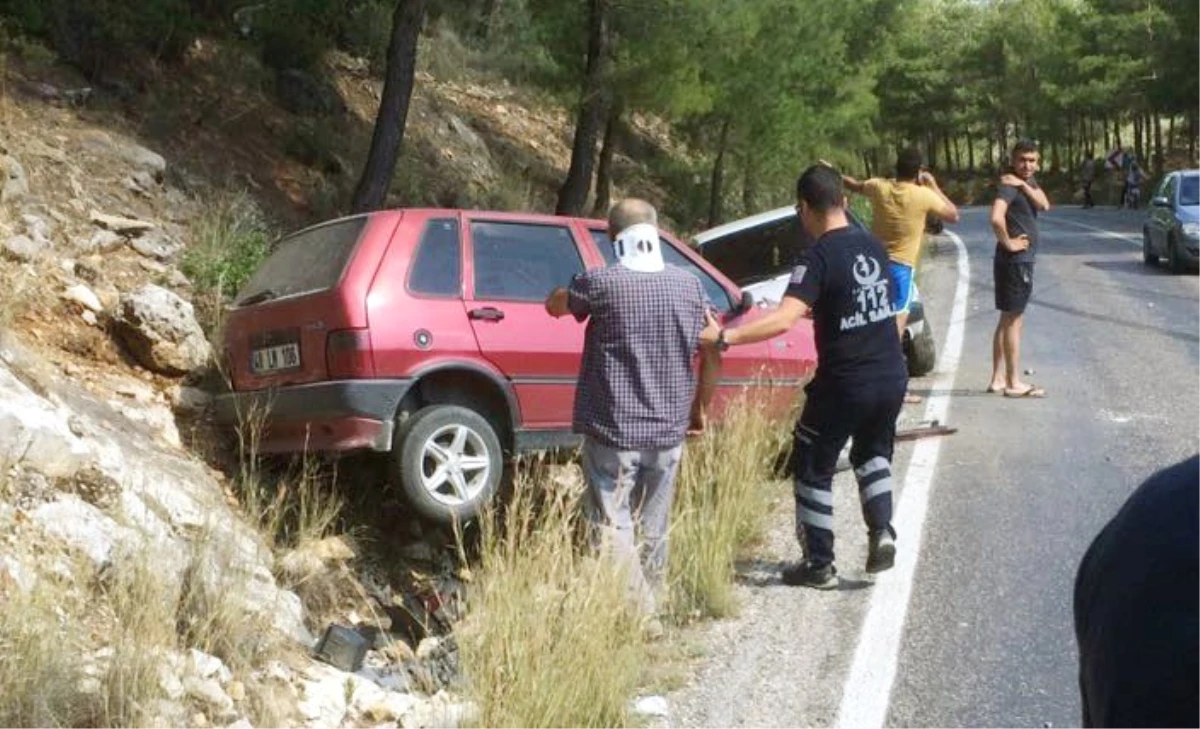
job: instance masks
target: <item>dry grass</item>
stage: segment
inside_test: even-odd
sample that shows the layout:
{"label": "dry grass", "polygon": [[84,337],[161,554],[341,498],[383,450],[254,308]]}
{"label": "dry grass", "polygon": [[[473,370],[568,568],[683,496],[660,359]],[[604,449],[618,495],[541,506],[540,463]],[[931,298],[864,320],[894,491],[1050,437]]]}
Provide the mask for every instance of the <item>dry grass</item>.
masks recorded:
{"label": "dry grass", "polygon": [[623,575],[608,562],[593,557],[580,541],[581,526],[577,495],[563,490],[544,492],[519,477],[513,497],[502,516],[494,511],[480,521],[482,548],[477,578],[470,592],[468,617],[458,630],[463,671],[480,709],[479,723],[484,726],[622,726],[628,724],[627,703],[634,692],[646,654],[637,616],[627,607]]}
{"label": "dry grass", "polygon": [[268,614],[248,610],[245,598],[251,578],[243,562],[249,557],[232,553],[228,546],[210,538],[201,538],[194,544],[191,561],[185,575],[176,615],[176,626],[183,645],[219,657],[233,672],[242,672],[263,664],[279,646]]}
{"label": "dry grass", "polygon": [[15,589],[0,593],[0,682],[0,726],[15,727],[29,726],[40,727],[84,725],[95,720],[95,705],[81,697],[79,684],[84,678],[78,656],[86,647],[86,638],[78,623],[60,612],[65,590],[57,584],[42,578],[28,594]]}
{"label": "dry grass", "polygon": [[0,291],[5,292],[0,298],[0,331],[12,328],[17,321],[29,310],[31,304],[30,295],[37,277],[28,269],[23,266],[0,259]]}
{"label": "dry grass", "polygon": [[102,671],[100,697],[105,726],[118,727],[148,726],[154,717],[148,713],[155,699],[166,698],[159,684],[159,669],[167,653],[176,645],[174,596],[163,580],[158,570],[151,566],[148,554],[115,567],[100,584],[100,591],[111,614],[110,657]]}
{"label": "dry grass", "polygon": [[765,392],[751,389],[732,405],[721,422],[687,445],[677,485],[677,492],[670,536],[669,578],[671,586],[671,613],[680,623],[698,617],[724,617],[736,611],[733,590],[736,560],[749,545],[760,540],[770,504],[770,492],[765,486],[776,478],[773,471],[790,429],[781,421],[768,416],[762,402]]}

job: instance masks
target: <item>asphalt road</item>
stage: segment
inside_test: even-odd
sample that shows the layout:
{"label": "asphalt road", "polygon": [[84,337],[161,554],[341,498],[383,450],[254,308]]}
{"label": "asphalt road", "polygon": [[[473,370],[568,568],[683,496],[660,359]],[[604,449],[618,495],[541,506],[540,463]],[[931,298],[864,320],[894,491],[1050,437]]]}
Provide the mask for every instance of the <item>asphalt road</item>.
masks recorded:
{"label": "asphalt road", "polygon": [[[991,337],[995,324],[991,264],[994,243],[982,208],[975,208],[953,230],[964,242],[969,274],[961,321],[961,358],[939,360],[939,370],[909,386],[930,396],[927,406],[906,406],[901,424],[910,424],[936,411],[960,432],[940,439],[937,446],[900,443],[893,468],[900,478],[898,509],[924,507],[923,537],[907,576],[900,574],[905,549],[916,550],[914,529],[900,535],[898,568],[876,582],[862,570],[866,541],[852,478],[845,472],[835,481],[835,529],[841,586],[833,592],[784,587],[777,578],[781,564],[797,558],[789,490],[780,484],[772,532],[759,560],[743,568],[740,615],[687,638],[705,644],[691,684],[667,696],[671,713],[654,726],[825,726],[862,718],[846,714],[846,700],[878,707],[864,712],[891,726],[1078,726],[1080,719],[1071,605],[1074,570],[1092,538],[1146,476],[1197,451],[1200,428],[1200,288],[1196,275],[1177,277],[1141,264],[1139,213],[1056,207],[1041,219],[1043,235],[1025,332],[1022,367],[1034,371],[1025,378],[1048,390],[1046,399],[1015,399],[984,393],[991,369]],[[942,352],[956,295],[962,281],[957,244],[944,235],[930,244],[918,281]],[[896,651],[859,639],[880,616],[895,622]],[[868,678],[895,669],[890,691],[863,688],[847,677],[865,667]]]}
{"label": "asphalt road", "polygon": [[[942,444],[887,723],[896,726],[1068,726],[1080,723],[1070,599],[1077,564],[1095,534],[1146,476],[1196,452],[1200,417],[1197,276],[1174,276],[1141,263],[1139,213],[1071,208],[1055,209],[1041,219],[1042,241],[1035,272],[1033,301],[1027,313],[1021,368],[1034,370],[1026,379],[1047,389],[1046,400],[1012,399],[980,393],[989,380],[991,335],[995,324],[991,278],[992,239],[983,209],[969,211],[955,230],[968,246],[972,280],[962,362],[956,376],[949,419],[963,431]],[[945,295],[935,280],[931,292],[939,300]]]}

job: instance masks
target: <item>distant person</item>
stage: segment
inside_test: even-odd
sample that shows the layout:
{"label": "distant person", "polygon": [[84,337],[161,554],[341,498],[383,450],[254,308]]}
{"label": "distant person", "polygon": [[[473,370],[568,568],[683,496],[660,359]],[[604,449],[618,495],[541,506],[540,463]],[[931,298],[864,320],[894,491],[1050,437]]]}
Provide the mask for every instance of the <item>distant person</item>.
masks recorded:
{"label": "distant person", "polygon": [[1130,164],[1125,177],[1125,204],[1130,209],[1137,209],[1140,204],[1140,192],[1142,183],[1146,180],[1146,175],[1134,157]]}
{"label": "distant person", "polygon": [[868,528],[867,572],[875,573],[892,568],[895,558],[895,533],[892,526],[893,486],[890,463],[893,454],[896,420],[903,403],[907,374],[900,342],[891,323],[893,282],[886,272],[887,255],[881,243],[870,234],[850,226],[845,211],[841,176],[825,164],[808,168],[797,181],[797,212],[804,229],[817,242],[802,253],[778,308],[743,326],[725,329],[710,315],[701,339],[722,348],[767,340],[792,328],[807,312],[812,311],[818,362],[815,376],[805,389],[807,398],[794,432],[793,457],[797,536],[804,550],[805,559],[782,570],[784,584],[832,590],[838,584],[834,550],[832,483],[841,449],[852,438],[849,456],[858,482],[862,513]]}
{"label": "distant person", "polygon": [[1083,161],[1080,172],[1083,195],[1083,201],[1082,208],[1087,209],[1094,207],[1094,203],[1091,190],[1095,179],[1096,171],[1096,162],[1092,157],[1088,156]]}
{"label": "distant person", "polygon": [[1138,488],[1092,542],[1078,569],[1074,592],[1074,623],[1079,655],[1079,681],[1082,703],[1082,724],[1086,727],[1196,727],[1200,721],[1200,667],[1200,577],[1200,526],[1200,459],[1193,457],[1152,476]]}
{"label": "distant person", "polygon": [[664,586],[668,553],[668,524],[686,431],[703,428],[704,409],[714,390],[719,362],[711,347],[703,356],[698,386],[695,360],[700,348],[699,336],[704,327],[707,302],[700,280],[687,271],[664,263],[655,209],[645,201],[627,198],[614,205],[609,214],[609,234],[616,252],[617,265],[586,271],[550,293],[544,305],[554,318],[570,314],[587,324],[573,416],[573,431],[583,435],[582,464],[589,495],[585,507],[599,543],[628,571],[631,596],[646,617],[647,634],[656,638],[663,630],[656,616],[658,597]]}
{"label": "distant person", "polygon": [[1039,164],[1039,152],[1035,142],[1024,139],[1015,143],[1010,154],[1010,167],[1001,177],[997,194],[992,207],[990,221],[997,240],[993,263],[995,307],[1001,313],[993,337],[993,372],[987,392],[1002,392],[1006,397],[1039,398],[1046,396],[1045,389],[1020,380],[1020,350],[1025,311],[1032,292],[1035,259],[1039,240],[1037,215],[1050,209],[1048,198],[1035,179]]}
{"label": "distant person", "polygon": [[[868,197],[872,207],[872,232],[885,245],[889,258],[889,272],[894,284],[897,333],[902,339],[911,307],[914,275],[924,238],[927,216],[932,215],[945,222],[956,223],[959,219],[958,209],[940,189],[933,175],[922,168],[922,156],[918,149],[908,148],[899,152],[896,161],[896,179],[873,177],[862,182],[848,175],[841,175],[845,188]],[[921,402],[921,397],[909,394],[904,401],[912,403]]]}

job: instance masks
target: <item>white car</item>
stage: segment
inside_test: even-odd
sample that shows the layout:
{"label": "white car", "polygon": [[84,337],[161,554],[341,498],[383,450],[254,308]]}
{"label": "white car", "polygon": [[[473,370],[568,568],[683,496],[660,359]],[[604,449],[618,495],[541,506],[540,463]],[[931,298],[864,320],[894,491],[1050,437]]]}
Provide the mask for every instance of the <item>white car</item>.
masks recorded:
{"label": "white car", "polygon": [[[694,237],[692,243],[702,255],[750,296],[756,306],[767,307],[777,305],[785,292],[792,270],[801,252],[814,243],[801,224],[793,206],[788,206],[757,214],[704,231]],[[904,338],[904,348],[909,374],[914,377],[928,374],[936,363],[936,348],[932,332],[927,323],[919,293],[914,282],[912,303]],[[866,228],[853,214],[847,211],[853,226]]]}

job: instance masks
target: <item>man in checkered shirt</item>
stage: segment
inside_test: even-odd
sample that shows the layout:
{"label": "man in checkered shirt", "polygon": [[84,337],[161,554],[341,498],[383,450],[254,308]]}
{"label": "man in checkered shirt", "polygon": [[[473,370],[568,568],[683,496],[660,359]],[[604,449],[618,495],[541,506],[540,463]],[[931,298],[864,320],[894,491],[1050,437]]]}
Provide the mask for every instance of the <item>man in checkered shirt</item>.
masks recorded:
{"label": "man in checkered shirt", "polygon": [[[703,410],[715,386],[718,363],[714,348],[703,355],[699,387],[695,364],[707,303],[701,283],[693,274],[664,263],[654,207],[639,199],[623,199],[611,209],[608,229],[617,255],[617,264],[576,275],[569,287],[555,289],[546,300],[546,309],[555,318],[569,314],[588,323],[574,407],[573,430],[583,435],[583,469],[589,488],[587,514],[604,546],[629,570],[631,596],[648,617],[648,633],[660,633],[655,596],[663,586],[666,566],[668,522],[683,442],[690,426],[703,428]],[[640,526],[642,550],[634,533]]]}

